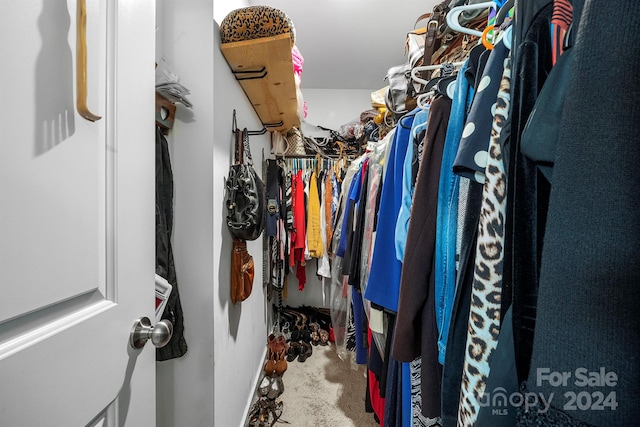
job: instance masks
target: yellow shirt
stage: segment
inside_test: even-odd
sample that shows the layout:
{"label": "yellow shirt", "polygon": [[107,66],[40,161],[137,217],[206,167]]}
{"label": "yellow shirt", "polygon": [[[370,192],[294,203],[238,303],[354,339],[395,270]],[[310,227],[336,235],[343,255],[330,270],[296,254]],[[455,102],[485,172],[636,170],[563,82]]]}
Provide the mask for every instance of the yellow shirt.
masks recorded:
{"label": "yellow shirt", "polygon": [[307,240],[309,253],[311,257],[318,258],[322,257],[324,253],[324,246],[322,242],[320,219],[320,203],[316,177],[315,172],[312,172],[309,187],[309,200],[307,214]]}

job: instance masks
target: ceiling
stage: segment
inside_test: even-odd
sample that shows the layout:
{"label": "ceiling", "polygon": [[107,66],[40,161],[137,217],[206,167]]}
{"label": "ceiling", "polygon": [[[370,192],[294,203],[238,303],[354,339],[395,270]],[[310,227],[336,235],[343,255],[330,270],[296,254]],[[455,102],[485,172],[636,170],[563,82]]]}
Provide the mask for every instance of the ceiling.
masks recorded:
{"label": "ceiling", "polygon": [[302,89],[366,89],[375,90],[386,85],[384,78],[389,68],[406,62],[404,47],[407,32],[413,29],[417,18],[424,13],[431,11],[438,0],[315,0],[311,1],[299,0],[250,0],[249,5],[264,5],[276,8],[284,12],[293,22],[296,32],[296,45],[305,59],[302,76]]}

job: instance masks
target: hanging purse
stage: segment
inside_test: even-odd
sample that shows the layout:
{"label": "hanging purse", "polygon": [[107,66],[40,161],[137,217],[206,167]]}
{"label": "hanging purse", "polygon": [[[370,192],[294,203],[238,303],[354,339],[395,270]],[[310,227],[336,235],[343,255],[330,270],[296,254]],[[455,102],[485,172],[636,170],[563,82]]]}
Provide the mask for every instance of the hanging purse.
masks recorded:
{"label": "hanging purse", "polygon": [[[414,109],[417,105],[417,95],[421,89],[420,85],[413,81],[411,74],[413,67],[424,65],[426,39],[428,38],[429,24],[431,23],[432,13],[427,13],[418,17],[414,25],[414,29],[407,33],[405,44],[405,54],[408,58],[406,63],[389,68],[385,79],[389,84],[388,88],[385,94],[385,107],[397,118],[406,113]],[[426,19],[428,23],[426,27],[416,29],[416,25]]]}
{"label": "hanging purse", "polygon": [[265,226],[265,189],[264,184],[254,169],[249,146],[248,133],[246,128],[242,131],[236,128],[235,133],[236,144],[235,149],[235,163],[229,168],[229,175],[226,182],[227,195],[226,200],[227,213],[226,220],[229,231],[234,238],[245,240],[256,240],[261,234]]}
{"label": "hanging purse", "polygon": [[385,98],[386,108],[398,118],[400,116],[415,108],[415,93],[413,85],[411,83],[411,66],[409,62],[390,68],[385,78],[389,83]]}
{"label": "hanging purse", "polygon": [[[427,24],[426,28],[424,48],[422,65],[427,66],[433,63],[432,55],[439,49],[441,42],[439,35],[439,28],[442,24],[446,13],[448,9],[448,4],[450,0],[445,0],[434,6],[430,19]],[[419,76],[423,79],[428,80],[431,75],[431,71],[422,71]]]}
{"label": "hanging purse", "polygon": [[427,13],[418,17],[414,25],[414,29],[407,33],[405,44],[405,55],[407,56],[408,60],[412,67],[422,65],[425,46],[425,35],[427,31],[427,27],[416,28],[416,27],[420,21],[427,20],[431,17],[431,13]]}
{"label": "hanging purse", "polygon": [[246,241],[239,239],[234,239],[233,242],[231,260],[231,290],[230,294],[231,300],[234,304],[243,301],[248,298],[251,293],[255,271],[253,258],[248,252],[246,245]]}
{"label": "hanging purse", "polygon": [[286,150],[283,156],[292,157],[301,156],[305,156],[306,154],[305,144],[303,136],[300,130],[296,127],[292,127],[284,136],[286,143]]}
{"label": "hanging purse", "polygon": [[269,132],[270,136],[270,148],[271,154],[277,156],[281,156],[285,155],[287,148],[287,143],[280,131],[275,130]]}

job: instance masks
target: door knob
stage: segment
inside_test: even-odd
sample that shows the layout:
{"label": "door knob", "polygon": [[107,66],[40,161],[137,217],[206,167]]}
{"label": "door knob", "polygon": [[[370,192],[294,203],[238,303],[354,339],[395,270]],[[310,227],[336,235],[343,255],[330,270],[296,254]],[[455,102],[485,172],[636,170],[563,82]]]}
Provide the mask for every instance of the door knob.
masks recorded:
{"label": "door knob", "polygon": [[160,348],[166,345],[171,339],[173,331],[173,324],[168,320],[162,320],[157,322],[155,326],[152,326],[149,317],[140,317],[134,324],[133,328],[130,334],[130,346],[136,349],[141,349],[149,339],[155,347]]}

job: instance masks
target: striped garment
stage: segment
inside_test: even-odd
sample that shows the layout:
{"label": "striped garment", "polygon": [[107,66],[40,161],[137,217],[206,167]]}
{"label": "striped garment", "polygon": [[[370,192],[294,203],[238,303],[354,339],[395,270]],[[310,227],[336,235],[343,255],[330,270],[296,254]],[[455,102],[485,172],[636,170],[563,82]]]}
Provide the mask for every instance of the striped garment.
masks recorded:
{"label": "striped garment", "polygon": [[285,198],[286,220],[286,228],[289,230],[293,230],[294,226],[293,218],[292,197],[292,182],[293,176],[291,171],[285,168],[285,177],[284,181],[285,193]]}
{"label": "striped garment", "polygon": [[438,427],[442,426],[440,417],[432,418],[428,418],[422,415],[421,382],[421,374],[422,358],[419,357],[410,362],[411,394],[411,409],[412,427]]}
{"label": "striped garment", "polygon": [[566,37],[572,22],[573,14],[573,7],[569,0],[554,0],[552,17],[550,26],[552,47],[552,65],[556,65],[557,58],[564,52]]}

